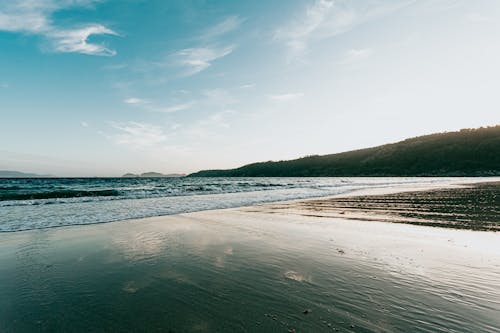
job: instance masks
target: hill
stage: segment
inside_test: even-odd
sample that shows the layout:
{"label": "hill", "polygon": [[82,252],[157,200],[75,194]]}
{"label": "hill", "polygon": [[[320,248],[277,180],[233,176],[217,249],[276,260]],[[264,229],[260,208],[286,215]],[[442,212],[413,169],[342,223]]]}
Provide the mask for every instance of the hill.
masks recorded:
{"label": "hill", "polygon": [[0,170],[0,178],[50,178],[55,176],[47,175],[43,175],[31,173],[25,173],[17,171],[5,170]]}
{"label": "hill", "polygon": [[309,156],[293,160],[255,163],[243,166],[239,168],[226,170],[207,170],[188,175],[196,177],[295,177],[344,176],[500,176],[500,125],[476,129],[465,129],[455,132],[440,133],[411,138],[400,142],[369,148],[328,155]]}

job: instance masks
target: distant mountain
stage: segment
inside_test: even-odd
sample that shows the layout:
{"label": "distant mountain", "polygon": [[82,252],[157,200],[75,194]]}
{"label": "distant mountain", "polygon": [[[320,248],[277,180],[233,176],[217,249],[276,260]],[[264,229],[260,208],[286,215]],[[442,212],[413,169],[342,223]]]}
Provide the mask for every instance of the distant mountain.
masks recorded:
{"label": "distant mountain", "polygon": [[55,176],[47,175],[42,175],[31,173],[25,173],[17,171],[4,170],[0,170],[0,178],[48,178],[53,177]]}
{"label": "distant mountain", "polygon": [[122,178],[136,178],[141,176],[136,174],[131,173],[127,173],[123,175],[122,174]]}
{"label": "distant mountain", "polygon": [[500,176],[500,125],[476,129],[465,129],[455,132],[440,133],[411,138],[400,142],[369,148],[322,156],[309,156],[293,160],[273,162],[273,161],[249,164],[236,169],[222,170],[207,170],[188,175],[194,177],[250,177],[263,176],[282,177],[353,176]]}
{"label": "distant mountain", "polygon": [[184,174],[164,174],[156,172],[147,172],[145,173],[139,174],[127,173],[122,176],[124,178],[168,178],[183,177],[186,175]]}

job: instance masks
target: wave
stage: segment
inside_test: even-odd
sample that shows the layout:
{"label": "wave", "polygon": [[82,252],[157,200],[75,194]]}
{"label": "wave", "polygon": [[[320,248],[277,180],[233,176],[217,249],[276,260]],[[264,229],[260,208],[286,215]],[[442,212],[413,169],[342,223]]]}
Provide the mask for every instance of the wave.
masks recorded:
{"label": "wave", "polygon": [[45,192],[18,193],[0,193],[0,201],[21,200],[51,199],[60,198],[90,197],[106,197],[119,196],[120,192],[116,190],[110,189],[105,190],[64,190]]}

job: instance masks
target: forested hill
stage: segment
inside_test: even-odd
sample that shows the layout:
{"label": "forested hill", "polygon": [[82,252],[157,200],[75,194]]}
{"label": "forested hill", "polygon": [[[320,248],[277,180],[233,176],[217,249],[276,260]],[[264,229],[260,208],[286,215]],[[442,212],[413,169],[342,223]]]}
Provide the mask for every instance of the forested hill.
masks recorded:
{"label": "forested hill", "polygon": [[279,177],[362,176],[500,176],[500,125],[476,129],[465,129],[455,132],[439,133],[412,138],[399,142],[375,147],[328,155],[309,156],[293,160],[255,163],[243,166],[239,168],[226,170],[206,170],[189,175],[196,177],[256,177],[260,176]]}

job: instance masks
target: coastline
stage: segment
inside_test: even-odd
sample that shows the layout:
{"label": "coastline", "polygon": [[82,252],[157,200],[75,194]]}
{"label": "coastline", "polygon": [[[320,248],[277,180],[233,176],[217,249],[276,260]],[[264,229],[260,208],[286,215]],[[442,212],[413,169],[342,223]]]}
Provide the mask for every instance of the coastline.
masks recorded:
{"label": "coastline", "polygon": [[[272,201],[234,207],[197,210],[196,211],[135,218],[129,218],[100,222],[71,224],[67,225],[57,225],[39,228],[3,231],[0,231],[0,235],[5,234],[43,230],[89,226],[97,226],[102,224],[115,223],[121,223],[131,221],[144,221],[166,217],[190,214],[202,214],[205,212],[218,211],[223,212],[235,210],[242,210],[252,212],[259,212],[276,213],[272,210],[283,212],[287,209],[290,214],[293,209],[308,203],[320,201],[325,202],[338,199],[357,197],[369,197],[418,192],[425,192],[439,190],[469,188],[485,183],[496,183],[500,184],[500,177],[492,177],[488,178],[479,178],[473,182],[469,177],[465,183],[463,179],[445,183],[439,182],[435,183],[417,184],[392,184],[368,188],[358,189],[333,195],[316,196],[307,198],[303,198]],[[370,217],[371,213],[365,213],[350,215],[349,219],[367,221],[398,222],[390,218],[382,219],[377,215],[375,219]],[[342,214],[334,214],[327,216],[321,216],[309,215],[312,217],[327,217],[348,219],[348,218],[343,211]],[[404,221],[399,221],[399,223],[407,223]],[[300,210],[304,210],[301,206]]]}
{"label": "coastline", "polygon": [[[92,224],[200,211],[257,205],[265,203],[320,197],[349,192],[362,188],[387,187],[402,187],[412,184],[443,184],[483,180],[480,178],[473,179],[467,178],[364,178],[342,179],[337,178],[279,179],[203,179],[197,178],[178,181],[154,181],[144,180],[136,181],[124,180],[116,184],[106,179],[85,180],[82,188],[78,180],[67,181],[55,180],[48,183],[44,180],[26,181],[20,184],[8,183],[6,192],[0,201],[0,206],[5,213],[0,217],[0,232],[5,232],[58,227],[66,225],[75,225]],[[31,195],[38,197],[62,197],[50,199],[4,200],[10,198],[27,198]],[[108,197],[111,188],[114,196]],[[51,190],[55,186],[59,189]]]}
{"label": "coastline", "polygon": [[[429,184],[394,185],[379,187],[360,189],[349,192],[326,196],[261,203],[248,206],[212,209],[185,213],[147,217],[143,218],[122,220],[92,224],[93,225],[128,222],[138,223],[144,221],[154,220],[156,222],[160,222],[164,218],[180,216],[187,217],[194,219],[203,219],[206,213],[223,215],[230,212],[244,212],[266,214],[277,214],[292,215],[296,214],[310,217],[340,219],[351,220],[363,222],[401,223],[414,224],[413,221],[395,221],[389,217],[382,221],[375,213],[345,215],[345,212],[341,214],[335,214],[323,216],[303,214],[303,207],[299,207],[305,204],[318,202],[323,203],[332,200],[348,198],[385,196],[395,194],[410,194],[420,192],[430,192],[442,190],[474,188],[483,184],[493,183],[500,188],[500,177],[494,177],[493,180],[484,180],[464,183],[460,182],[444,184],[443,183]],[[73,226],[63,226],[58,228],[75,227]],[[434,226],[431,224],[427,225],[419,224],[422,226]],[[496,231],[494,230],[484,229],[483,231]],[[437,227],[448,227],[446,225],[436,226]],[[302,211],[297,214],[297,210]]]}

